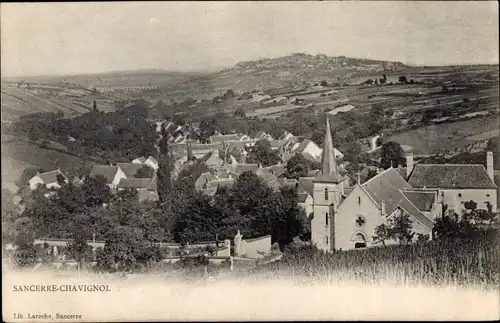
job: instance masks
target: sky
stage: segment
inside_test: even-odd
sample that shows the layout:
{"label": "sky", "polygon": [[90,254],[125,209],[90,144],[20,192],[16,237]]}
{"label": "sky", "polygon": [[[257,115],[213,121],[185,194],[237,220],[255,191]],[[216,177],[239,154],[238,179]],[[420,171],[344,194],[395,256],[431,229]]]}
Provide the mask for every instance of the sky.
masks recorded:
{"label": "sky", "polygon": [[498,5],[497,1],[469,2],[310,2],[281,2],[124,2],[26,3],[4,3],[0,4],[1,38],[1,76],[58,75],[141,69],[160,69],[172,71],[202,71],[231,66],[241,61],[278,57],[294,53],[303,53],[391,60],[417,65],[499,64]]}

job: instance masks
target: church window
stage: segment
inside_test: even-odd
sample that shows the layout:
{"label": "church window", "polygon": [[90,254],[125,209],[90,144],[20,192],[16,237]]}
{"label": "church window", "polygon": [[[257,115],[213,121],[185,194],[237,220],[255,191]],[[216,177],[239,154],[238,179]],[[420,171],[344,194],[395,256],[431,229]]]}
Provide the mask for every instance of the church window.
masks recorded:
{"label": "church window", "polygon": [[462,194],[460,193],[459,192],[458,197],[462,197]]}
{"label": "church window", "polygon": [[490,196],[490,194],[486,194],[486,197],[489,198]]}
{"label": "church window", "polygon": [[325,239],[327,246],[329,242],[328,236],[326,236]]}
{"label": "church window", "polygon": [[329,218],[328,213],[325,213],[325,225],[328,225],[329,223]]}
{"label": "church window", "polygon": [[362,197],[358,196],[358,205],[361,205],[361,198]]}
{"label": "church window", "polygon": [[328,188],[325,188],[324,191],[324,196],[325,200],[328,200]]}
{"label": "church window", "polygon": [[355,220],[356,224],[358,227],[362,227],[365,223],[366,221],[363,216],[359,215],[358,215]]}

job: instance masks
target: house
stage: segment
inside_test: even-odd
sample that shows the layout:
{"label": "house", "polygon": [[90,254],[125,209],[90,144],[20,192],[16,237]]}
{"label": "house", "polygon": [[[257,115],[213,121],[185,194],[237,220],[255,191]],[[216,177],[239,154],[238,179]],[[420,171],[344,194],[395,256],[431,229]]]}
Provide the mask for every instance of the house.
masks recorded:
{"label": "house", "polygon": [[67,183],[68,181],[67,177],[58,169],[53,171],[42,173],[38,173],[33,177],[29,181],[29,186],[31,190],[34,190],[40,185],[44,186],[48,188],[60,188],[60,186],[58,178],[62,179],[63,183]]}
{"label": "house", "polygon": [[128,163],[117,163],[117,165],[116,166],[121,169],[124,174],[125,174],[126,178],[132,178],[136,177],[137,173],[143,166],[142,164]]}
{"label": "house", "polygon": [[140,157],[133,160],[132,159],[132,163],[137,164],[142,164],[140,165],[144,164],[145,160],[146,162],[146,158],[142,156]]}
{"label": "house", "polygon": [[288,141],[293,139],[295,136],[291,133],[287,131],[285,131],[281,137],[280,136],[279,140],[284,140]]}
{"label": "house", "polygon": [[336,107],[327,113],[330,115],[335,115],[339,113],[343,113],[348,112],[355,109],[355,106],[348,104],[344,105],[343,105]]}
{"label": "house", "polygon": [[210,136],[209,141],[210,139],[210,143],[223,143],[228,140],[240,140],[240,135],[236,134],[227,134],[225,135],[216,135]]}
{"label": "house", "polygon": [[256,171],[257,176],[269,187],[277,191],[282,187],[278,181],[278,177],[270,173],[264,171],[263,172],[261,168]]}
{"label": "house", "polygon": [[110,188],[115,189],[119,183],[121,179],[127,178],[127,176],[122,169],[116,166],[98,165],[94,165],[89,175],[89,177],[103,176],[105,179],[107,184]]}
{"label": "house", "polygon": [[415,188],[438,189],[443,205],[447,205],[448,212],[454,212],[460,215],[464,210],[464,203],[471,200],[477,203],[478,208],[486,209],[489,203],[492,207],[492,211],[496,213],[497,207],[497,186],[494,181],[493,158],[493,152],[487,152],[487,165],[477,164],[414,164],[413,153],[406,154],[408,183]]}
{"label": "house", "polygon": [[210,168],[214,168],[220,166],[222,163],[222,161],[219,156],[219,151],[211,151],[201,158],[199,161],[203,163],[208,167]]}
{"label": "house", "polygon": [[409,215],[415,233],[430,234],[434,223],[433,219],[440,216],[442,210],[437,189],[415,189],[392,167],[380,173],[364,183],[357,182],[354,188],[349,188],[347,178],[340,173],[335,158],[328,118],[327,119],[324,152],[322,159],[322,166],[320,175],[313,180],[313,218],[311,222],[311,229],[312,241],[318,248],[326,251],[355,249],[368,247],[374,245],[373,237],[377,226],[387,222],[390,218],[403,213]]}
{"label": "house", "polygon": [[313,208],[313,200],[312,196],[308,193],[299,193],[298,196],[298,204],[305,212],[306,213],[307,217],[311,217],[313,213],[314,209]]}
{"label": "house", "polygon": [[234,184],[235,180],[236,179],[230,178],[226,179],[221,179],[216,181],[208,182],[204,188],[202,189],[204,194],[209,195],[207,196],[212,196],[216,193],[218,188],[221,187],[230,187]]}
{"label": "house", "polygon": [[[311,140],[306,139],[301,142],[296,144],[291,148],[291,152],[296,153],[302,154],[305,158],[313,162],[320,162],[323,151],[318,145]],[[333,148],[335,158],[339,159],[343,158],[343,154],[335,148]]]}
{"label": "house", "polygon": [[150,167],[155,170],[159,169],[158,168],[158,162],[154,157],[150,156],[146,159],[146,158],[142,156],[133,160],[132,161],[133,164],[137,164],[146,165]]}
{"label": "house", "polygon": [[262,172],[266,172],[278,177],[284,173],[285,169],[285,165],[279,164],[275,165],[272,165],[267,167],[263,167],[261,170]]}
{"label": "house", "polygon": [[157,180],[155,175],[153,178],[122,178],[117,186],[118,191],[129,189],[135,189],[138,193],[138,197],[140,202],[145,201],[157,201],[158,199],[157,186],[156,182]]}
{"label": "house", "polygon": [[264,139],[271,140],[269,141],[273,140],[272,136],[263,131],[257,131],[253,136],[254,139],[258,141],[259,140]]}
{"label": "house", "polygon": [[154,157],[150,156],[149,156],[147,160],[144,163],[144,165],[146,165],[150,167],[155,170],[158,170],[159,167],[158,162]]}
{"label": "house", "polygon": [[195,182],[195,186],[196,190],[200,191],[207,188],[208,187],[208,183],[217,181],[217,179],[213,174],[209,172],[204,172],[206,173],[203,173],[197,178]]}

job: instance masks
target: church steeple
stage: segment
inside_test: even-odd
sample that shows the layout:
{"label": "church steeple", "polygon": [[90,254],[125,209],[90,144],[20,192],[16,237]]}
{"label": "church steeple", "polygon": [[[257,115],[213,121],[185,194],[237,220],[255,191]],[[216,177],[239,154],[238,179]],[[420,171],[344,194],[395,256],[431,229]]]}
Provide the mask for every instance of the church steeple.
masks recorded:
{"label": "church steeple", "polygon": [[322,177],[330,177],[340,179],[334,152],[333,143],[330,127],[328,116],[327,115],[326,122],[326,132],[325,136],[323,153],[322,162],[322,166],[321,173]]}

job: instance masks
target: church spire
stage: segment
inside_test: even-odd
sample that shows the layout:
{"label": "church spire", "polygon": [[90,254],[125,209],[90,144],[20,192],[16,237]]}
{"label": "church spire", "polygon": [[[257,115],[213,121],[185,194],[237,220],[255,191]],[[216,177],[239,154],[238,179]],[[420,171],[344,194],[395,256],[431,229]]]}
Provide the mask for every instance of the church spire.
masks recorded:
{"label": "church spire", "polygon": [[324,144],[322,163],[322,176],[328,176],[332,175],[338,178],[339,176],[335,157],[334,153],[333,142],[331,132],[328,115],[327,114],[326,121],[326,132]]}

